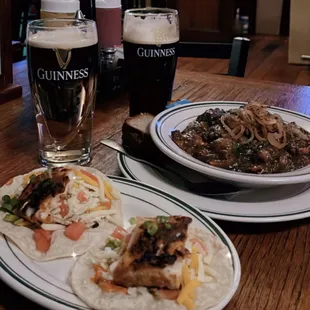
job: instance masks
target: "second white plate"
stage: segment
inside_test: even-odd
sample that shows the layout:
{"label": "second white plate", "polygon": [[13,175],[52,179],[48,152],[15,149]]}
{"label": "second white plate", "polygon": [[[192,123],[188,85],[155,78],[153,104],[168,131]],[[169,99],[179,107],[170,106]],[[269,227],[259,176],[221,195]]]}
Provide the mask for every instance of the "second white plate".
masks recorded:
{"label": "second white plate", "polygon": [[253,190],[253,191],[247,194],[242,194],[231,197],[229,201],[203,197],[199,195],[191,193],[177,186],[175,182],[146,165],[142,164],[122,155],[118,155],[118,163],[123,174],[128,178],[137,180],[154,186],[160,188],[186,202],[200,209],[207,215],[215,219],[239,222],[265,223],[272,222],[281,222],[295,220],[310,217],[310,193],[309,184],[300,184]]}

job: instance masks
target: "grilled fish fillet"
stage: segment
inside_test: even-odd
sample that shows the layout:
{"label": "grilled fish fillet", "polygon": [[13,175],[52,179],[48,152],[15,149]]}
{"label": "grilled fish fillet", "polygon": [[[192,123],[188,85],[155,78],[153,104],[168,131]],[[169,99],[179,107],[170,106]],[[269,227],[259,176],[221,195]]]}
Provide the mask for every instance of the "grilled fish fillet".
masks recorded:
{"label": "grilled fish fillet", "polygon": [[157,218],[147,219],[157,225],[158,230],[153,236],[148,233],[143,223],[137,225],[131,234],[130,238],[127,242],[125,250],[113,272],[113,282],[118,285],[129,287],[136,287],[140,286],[173,289],[179,289],[181,284],[182,270],[183,260],[189,255],[189,251],[185,247],[185,243],[187,236],[188,225],[192,221],[190,218],[181,216],[168,217],[168,222],[158,222]]}

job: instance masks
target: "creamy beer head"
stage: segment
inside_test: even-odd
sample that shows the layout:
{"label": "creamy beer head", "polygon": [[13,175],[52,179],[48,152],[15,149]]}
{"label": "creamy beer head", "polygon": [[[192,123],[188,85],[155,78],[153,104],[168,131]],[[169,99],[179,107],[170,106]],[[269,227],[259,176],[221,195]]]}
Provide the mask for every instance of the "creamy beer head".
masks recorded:
{"label": "creamy beer head", "polygon": [[178,12],[171,9],[148,8],[144,9],[139,9],[127,10],[125,13],[123,39],[125,66],[130,103],[130,116],[144,112],[155,115],[164,110],[169,100],[171,100],[171,95],[176,67],[177,61],[177,48],[179,40],[179,29]]}
{"label": "creamy beer head", "polygon": [[[137,44],[149,44],[154,45],[167,44],[171,44],[179,41],[179,27],[177,11],[173,10],[167,10],[167,13],[156,13],[156,9],[154,9],[154,13],[149,13],[145,14],[142,10],[131,10],[131,12],[125,15],[124,27],[123,36],[124,41]],[[139,12],[142,12],[140,15]]]}
{"label": "creamy beer head", "polygon": [[67,28],[62,28],[56,29],[49,31],[45,31],[33,33],[29,33],[27,44],[34,47],[50,49],[52,48],[63,49],[67,49],[80,48],[90,46],[95,44],[98,42],[97,35],[96,31],[92,32],[83,32],[76,28],[69,27]]}

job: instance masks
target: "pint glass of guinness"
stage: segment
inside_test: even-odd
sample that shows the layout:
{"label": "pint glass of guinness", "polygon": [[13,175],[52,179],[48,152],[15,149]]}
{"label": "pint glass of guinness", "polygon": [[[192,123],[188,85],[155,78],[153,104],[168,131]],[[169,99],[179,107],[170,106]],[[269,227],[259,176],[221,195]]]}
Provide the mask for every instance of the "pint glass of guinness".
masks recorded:
{"label": "pint glass of guinness", "polygon": [[160,8],[148,8],[144,9],[132,9],[125,12],[123,37],[124,45],[125,68],[127,76],[128,88],[130,100],[130,116],[143,112],[148,112],[155,115],[164,110],[171,96],[177,61],[177,46],[179,39],[179,28],[178,13],[176,10]]}
{"label": "pint glass of guinness", "polygon": [[96,78],[98,66],[98,41],[95,21],[68,19],[45,19],[32,21],[28,26],[27,33],[27,49],[28,71],[39,136],[40,148],[39,152],[40,162],[46,166],[60,166],[68,163],[85,164],[89,162],[91,157],[91,145],[92,125],[96,92]]}

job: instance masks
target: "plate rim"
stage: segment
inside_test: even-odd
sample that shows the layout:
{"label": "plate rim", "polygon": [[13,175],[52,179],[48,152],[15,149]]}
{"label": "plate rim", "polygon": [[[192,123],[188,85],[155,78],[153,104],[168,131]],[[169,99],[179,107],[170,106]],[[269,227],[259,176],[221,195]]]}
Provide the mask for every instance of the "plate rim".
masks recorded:
{"label": "plate rim", "polygon": [[[261,216],[235,215],[202,210],[197,207],[203,214],[205,214],[212,219],[228,221],[229,222],[255,223],[275,223],[286,222],[290,221],[299,220],[310,217],[310,209],[294,214],[281,215],[269,216]],[[126,156],[122,154],[118,154],[117,157],[118,164],[121,171],[126,178],[140,182],[145,182],[137,178],[132,172],[127,170],[122,161],[126,162]],[[144,165],[138,162],[136,162],[140,165]],[[205,199],[202,196],[201,199]],[[152,185],[150,186],[157,187]]]}
{"label": "plate rim", "polygon": [[[163,111],[156,116],[155,117],[150,126],[150,133],[153,141],[160,151],[161,151],[173,160],[186,167],[197,171],[206,175],[223,179],[227,179],[227,175],[229,174],[229,179],[234,182],[242,183],[246,183],[254,185],[268,185],[272,186],[290,184],[296,184],[310,181],[310,173],[306,173],[298,175],[292,175],[290,176],[278,174],[260,175],[247,174],[245,173],[231,171],[220,168],[213,167],[209,165],[200,163],[180,155],[167,145],[159,133],[162,125],[161,119],[165,117],[165,120],[169,119],[174,111],[181,111],[191,107],[192,108],[203,107],[201,106],[208,105],[225,104],[234,106],[243,105],[247,103],[243,101],[199,101],[177,106]],[[292,115],[296,115],[305,119],[310,123],[310,117],[304,114],[290,110],[273,106],[269,106],[270,109],[281,111]]]}
{"label": "plate rim", "polygon": [[[184,210],[206,227],[211,233],[217,235],[226,246],[231,254],[231,258],[233,269],[233,278],[231,287],[226,296],[222,299],[220,303],[211,308],[215,310],[224,308],[230,301],[235,294],[240,284],[241,274],[241,265],[239,255],[234,245],[226,233],[209,217],[204,214],[199,210],[186,202],[162,190],[151,185],[127,178],[116,176],[108,176],[115,184],[120,183],[144,190],[151,191],[153,194],[158,195],[172,202],[176,207]],[[5,283],[18,293],[22,295],[36,303],[54,310],[55,309],[59,309],[63,310],[68,309],[80,309],[85,310],[90,309],[78,304],[78,308],[66,305],[66,303],[72,303],[69,301],[60,302],[53,296],[45,296],[48,295],[52,295],[48,292],[42,294],[39,287],[37,290],[33,288],[31,284],[27,285],[28,280],[23,278],[16,270],[1,257],[0,258],[0,275]],[[1,234],[0,237],[0,242],[8,242],[6,236]]]}

